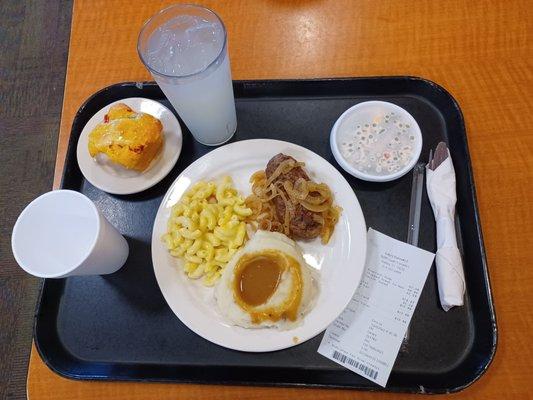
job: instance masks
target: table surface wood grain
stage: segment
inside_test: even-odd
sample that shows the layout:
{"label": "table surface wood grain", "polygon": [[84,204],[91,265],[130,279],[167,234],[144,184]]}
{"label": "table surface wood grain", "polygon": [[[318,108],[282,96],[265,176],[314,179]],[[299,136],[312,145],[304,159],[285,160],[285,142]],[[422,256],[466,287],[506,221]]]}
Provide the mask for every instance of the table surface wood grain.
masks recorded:
{"label": "table surface wood grain", "polygon": [[[531,343],[533,288],[533,270],[530,266],[530,250],[533,233],[533,134],[530,117],[533,111],[532,32],[531,3],[527,1],[460,1],[400,0],[392,2],[360,1],[298,1],[265,0],[261,1],[202,1],[205,5],[215,10],[225,22],[228,32],[233,79],[296,78],[392,75],[416,75],[435,81],[445,87],[459,102],[465,117],[499,329],[498,348],[495,359],[485,375],[469,388],[452,397],[474,399],[497,398],[526,398],[532,390],[533,347]],[[98,89],[117,82],[151,80],[137,56],[136,41],[141,24],[170,1],[115,1],[75,1],[74,5],[64,99],[56,165],[55,188],[59,183],[73,116],[83,101]],[[188,398],[232,399],[236,398],[299,399],[407,398],[411,396],[341,390],[240,387],[176,384],[157,384],[73,381],[59,377],[47,368],[33,349],[29,367],[28,392],[30,399],[143,399]]]}

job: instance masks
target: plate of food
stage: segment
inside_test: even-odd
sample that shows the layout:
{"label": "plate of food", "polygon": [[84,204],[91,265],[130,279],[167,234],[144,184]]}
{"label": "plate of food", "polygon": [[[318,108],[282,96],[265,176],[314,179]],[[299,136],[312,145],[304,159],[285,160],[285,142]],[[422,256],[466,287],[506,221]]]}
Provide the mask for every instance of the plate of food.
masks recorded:
{"label": "plate of food", "polygon": [[81,172],[92,185],[108,193],[124,195],[135,193],[148,189],[163,179],[171,170],[178,160],[182,146],[182,133],[180,125],[174,114],[159,102],[144,98],[127,98],[112,103],[98,111],[87,123],[81,133],[77,146],[77,159]]}
{"label": "plate of food", "polygon": [[297,345],[321,333],[347,306],[362,277],[366,252],[366,225],[361,208],[352,188],[336,168],[312,151],[291,143],[267,139],[254,139],[229,144],[212,151],[194,162],[179,175],[164,197],[156,215],[152,236],[152,257],[155,276],[165,299],[176,316],[190,329],[207,340],[230,349],[251,352],[275,351]]}

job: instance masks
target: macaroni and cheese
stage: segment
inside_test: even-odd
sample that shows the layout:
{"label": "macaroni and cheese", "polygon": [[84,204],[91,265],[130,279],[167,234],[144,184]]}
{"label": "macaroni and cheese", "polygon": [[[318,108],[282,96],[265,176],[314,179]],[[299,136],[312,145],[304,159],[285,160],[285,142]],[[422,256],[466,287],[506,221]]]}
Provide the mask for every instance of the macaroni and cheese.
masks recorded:
{"label": "macaroni and cheese", "polygon": [[224,268],[236,251],[243,246],[247,238],[245,219],[252,214],[252,210],[245,205],[244,198],[240,196],[234,187],[230,176],[225,176],[220,183],[200,181],[193,185],[172,208],[171,215],[168,221],[167,232],[162,238],[170,252],[171,256],[182,258],[184,270],[188,277],[194,279],[203,278],[202,282],[207,286],[213,286],[219,278]]}

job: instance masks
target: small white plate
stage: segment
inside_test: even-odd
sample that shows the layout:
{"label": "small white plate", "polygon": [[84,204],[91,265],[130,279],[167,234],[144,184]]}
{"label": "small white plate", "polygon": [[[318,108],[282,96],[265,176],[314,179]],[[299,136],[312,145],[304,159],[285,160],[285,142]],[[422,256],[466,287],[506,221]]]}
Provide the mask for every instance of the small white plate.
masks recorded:
{"label": "small white plate", "polygon": [[[77,144],[77,156],[78,164],[84,177],[94,186],[108,193],[121,195],[137,193],[152,187],[163,179],[171,170],[178,160],[182,146],[182,130],[176,117],[169,109],[158,102],[150,99],[134,97],[119,100],[106,106],[96,113],[87,123],[83,129]],[[148,169],[141,173],[136,171],[126,169],[119,165],[99,158],[93,159],[90,155],[88,149],[88,135],[99,123],[103,122],[104,116],[112,105],[123,102],[136,112],[141,112],[152,115],[160,120],[163,126],[164,143],[161,152],[152,162]]]}
{"label": "small white plate", "polygon": [[[321,157],[309,150],[287,142],[264,139],[257,139],[232,143],[214,150],[197,160],[182,172],[166,193],[156,215],[152,238],[152,257],[155,275],[163,295],[172,310],[183,323],[200,336],[214,343],[232,349],[251,352],[273,351],[291,347],[310,339],[324,330],[346,307],[358,285],[364,269],[366,249],[366,228],[363,214],[353,190],[338,170]],[[231,325],[218,313],[212,288],[205,288],[199,281],[191,280],[183,273],[180,260],[171,256],[160,238],[166,231],[171,208],[191,185],[199,180],[217,180],[226,175],[231,176],[236,187],[244,196],[250,193],[249,177],[255,172],[264,168],[271,157],[281,152],[306,163],[305,169],[313,180],[327,183],[333,191],[336,204],[343,208],[340,219],[328,244],[322,245],[319,238],[308,242],[298,241],[307,263],[317,271],[319,287],[318,299],[315,306],[304,319],[302,325],[290,330],[264,329],[247,329]]]}

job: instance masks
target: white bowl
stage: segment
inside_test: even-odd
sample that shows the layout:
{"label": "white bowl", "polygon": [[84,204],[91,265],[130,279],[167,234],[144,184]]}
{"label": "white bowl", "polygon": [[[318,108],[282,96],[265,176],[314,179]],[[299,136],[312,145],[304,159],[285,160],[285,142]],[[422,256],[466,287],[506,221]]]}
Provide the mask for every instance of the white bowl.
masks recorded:
{"label": "white bowl", "polygon": [[[422,133],[415,119],[404,109],[392,103],[380,101],[368,101],[357,104],[345,111],[336,121],[331,131],[330,138],[330,146],[335,159],[342,168],[351,175],[363,180],[375,182],[385,182],[397,179],[408,173],[414,166],[419,159],[422,148]],[[357,121],[359,117],[361,122],[368,120],[369,116],[377,117],[381,117],[392,112],[400,116],[410,125],[410,133],[414,135],[414,139],[412,157],[408,163],[400,170],[389,174],[379,175],[374,175],[361,171],[351,164],[344,158],[339,149],[339,131],[342,124],[350,118],[350,122]]]}

